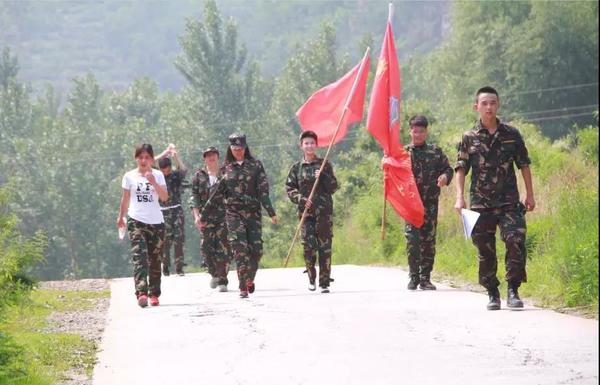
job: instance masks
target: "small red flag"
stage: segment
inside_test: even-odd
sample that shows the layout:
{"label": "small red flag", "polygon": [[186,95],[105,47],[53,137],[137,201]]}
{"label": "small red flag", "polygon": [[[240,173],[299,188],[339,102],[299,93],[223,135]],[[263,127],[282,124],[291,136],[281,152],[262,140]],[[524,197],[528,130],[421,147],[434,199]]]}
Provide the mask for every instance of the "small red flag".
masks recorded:
{"label": "small red flag", "polygon": [[393,34],[391,23],[388,21],[372,90],[367,120],[367,129],[380,144],[384,153],[384,195],[400,216],[410,223],[417,227],[421,227],[424,220],[424,208],[413,176],[410,157],[403,148],[399,140],[400,120],[399,106],[400,100],[400,74]]}
{"label": "small red flag", "polygon": [[346,136],[349,124],[356,123],[362,120],[370,60],[368,49],[362,60],[350,71],[337,81],[320,89],[313,94],[296,113],[302,131],[312,130],[318,135],[318,147],[327,147],[333,138],[345,107],[349,107],[333,143],[336,144]]}

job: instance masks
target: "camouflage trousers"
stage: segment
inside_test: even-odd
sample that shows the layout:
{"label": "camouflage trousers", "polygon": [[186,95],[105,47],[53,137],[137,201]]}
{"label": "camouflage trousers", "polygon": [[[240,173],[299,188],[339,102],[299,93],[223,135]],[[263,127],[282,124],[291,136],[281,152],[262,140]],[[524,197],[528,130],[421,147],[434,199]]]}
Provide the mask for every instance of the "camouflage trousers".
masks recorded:
{"label": "camouflage trousers", "polygon": [[231,257],[231,253],[227,237],[227,230],[226,223],[209,224],[202,232],[201,247],[201,253],[204,261],[208,269],[209,274],[214,278],[218,278],[218,285],[228,285],[227,275],[229,270],[229,265]]}
{"label": "camouflage trousers", "polygon": [[183,246],[185,241],[184,222],[184,212],[182,206],[179,207],[171,208],[162,211],[165,223],[165,237],[162,258],[163,265],[169,267],[171,262],[170,255],[171,247],[174,246],[174,258],[175,268],[177,272],[182,271],[184,264]]}
{"label": "camouflage trousers", "polygon": [[260,211],[231,210],[227,210],[226,215],[226,219],[228,235],[228,239],[232,254],[235,259],[240,289],[245,289],[248,280],[254,280],[257,272],[263,249],[262,232],[262,217]]}
{"label": "camouflage trousers", "polygon": [[479,284],[488,289],[497,287],[500,283],[497,278],[496,227],[500,227],[500,236],[506,247],[505,264],[506,272],[505,279],[512,285],[519,286],[521,282],[526,282],[526,250],[525,246],[526,232],[526,224],[523,209],[519,206],[496,209],[473,209],[481,214],[477,221],[472,233],[472,241],[478,250],[479,270]]}
{"label": "camouflage trousers", "polygon": [[319,287],[329,287],[330,282],[331,268],[333,227],[332,214],[327,215],[307,216],[302,226],[301,232],[302,242],[304,250],[304,257],[306,269],[311,284],[315,284],[316,276],[316,270],[315,266],[318,253],[319,271]]}
{"label": "camouflage trousers", "polygon": [[425,208],[424,223],[420,229],[408,223],[405,226],[405,235],[407,243],[406,248],[408,259],[409,271],[409,275],[411,279],[429,280],[433,268],[436,251],[437,210],[437,202],[429,204],[429,209]]}
{"label": "camouflage trousers", "polygon": [[133,219],[129,218],[127,222],[128,231],[131,244],[131,254],[136,295],[143,294],[156,296],[160,296],[161,292],[161,267],[160,260],[164,237],[164,224],[146,224]]}

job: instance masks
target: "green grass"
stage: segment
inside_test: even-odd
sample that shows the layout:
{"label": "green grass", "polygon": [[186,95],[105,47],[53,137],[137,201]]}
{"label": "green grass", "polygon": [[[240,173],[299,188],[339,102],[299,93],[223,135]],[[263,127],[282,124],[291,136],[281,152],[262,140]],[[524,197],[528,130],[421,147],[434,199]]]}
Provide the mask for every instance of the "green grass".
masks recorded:
{"label": "green grass", "polygon": [[62,312],[91,309],[99,298],[104,298],[110,295],[109,291],[94,292],[90,291],[62,291],[50,289],[39,289],[32,292],[29,298],[22,301],[18,304],[7,309],[5,318],[0,325],[2,332],[9,336],[11,345],[15,348],[14,353],[6,368],[0,371],[0,383],[8,385],[46,385],[55,384],[61,380],[67,370],[74,368],[83,369],[86,374],[91,375],[95,360],[96,347],[94,343],[85,339],[78,335],[65,333],[52,333],[45,330],[48,328],[47,317],[54,312]]}

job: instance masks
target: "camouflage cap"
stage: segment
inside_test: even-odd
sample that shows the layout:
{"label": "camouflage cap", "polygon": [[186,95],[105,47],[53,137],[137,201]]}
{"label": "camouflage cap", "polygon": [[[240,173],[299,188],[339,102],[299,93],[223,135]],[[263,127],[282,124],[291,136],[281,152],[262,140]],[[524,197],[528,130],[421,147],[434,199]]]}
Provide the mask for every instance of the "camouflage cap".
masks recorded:
{"label": "camouflage cap", "polygon": [[212,153],[217,153],[215,154],[219,155],[219,152],[217,148],[213,146],[208,146],[203,152],[203,157],[206,157],[207,154]]}
{"label": "camouflage cap", "polygon": [[229,139],[230,145],[231,146],[246,147],[246,136],[243,134],[239,133],[235,133],[230,135],[228,139]]}

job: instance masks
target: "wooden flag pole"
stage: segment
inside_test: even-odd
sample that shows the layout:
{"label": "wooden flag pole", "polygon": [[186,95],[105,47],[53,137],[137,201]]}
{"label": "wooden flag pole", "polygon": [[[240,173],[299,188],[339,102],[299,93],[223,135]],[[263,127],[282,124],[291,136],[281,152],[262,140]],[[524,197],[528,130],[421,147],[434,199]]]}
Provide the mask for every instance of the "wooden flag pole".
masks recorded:
{"label": "wooden flag pole", "polygon": [[[334,143],[343,121],[349,109],[349,104],[354,94],[357,87],[359,78],[362,73],[365,62],[365,58],[369,53],[370,49],[368,46],[362,60],[352,87],[347,99],[333,136],[329,144],[321,165],[319,169],[319,178],[316,178],[308,198],[307,200],[311,201],[317,189],[321,173],[325,166]],[[309,208],[305,205],[300,221],[297,227],[284,263],[284,267],[287,267],[292,251],[306,217],[308,209]]]}
{"label": "wooden flag pole", "polygon": [[386,213],[386,209],[387,203],[385,187],[385,170],[383,170],[384,175],[383,176],[383,208],[382,212],[381,229],[381,240],[385,240],[385,231]]}

